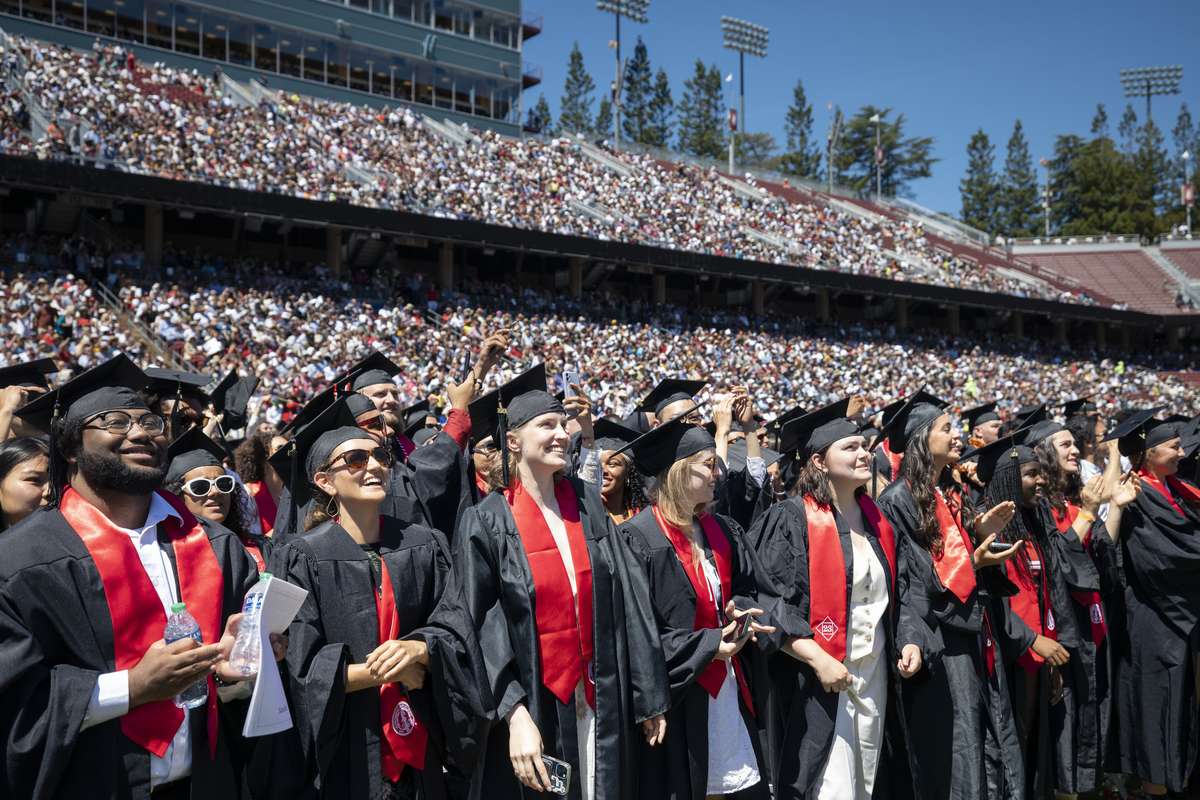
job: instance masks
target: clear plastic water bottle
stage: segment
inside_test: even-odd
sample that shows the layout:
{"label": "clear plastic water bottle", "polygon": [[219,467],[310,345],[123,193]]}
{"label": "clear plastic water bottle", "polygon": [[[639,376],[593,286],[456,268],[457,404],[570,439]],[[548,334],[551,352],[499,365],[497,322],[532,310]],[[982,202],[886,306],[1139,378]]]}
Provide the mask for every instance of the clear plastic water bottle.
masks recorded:
{"label": "clear plastic water bottle", "polygon": [[[186,605],[181,602],[172,605],[164,632],[164,639],[167,644],[186,638],[192,638],[199,644],[203,644],[202,635],[197,622],[187,610]],[[200,680],[177,695],[174,701],[179,708],[194,709],[206,703],[208,696],[207,678]]]}
{"label": "clear plastic water bottle", "polygon": [[[248,592],[244,600],[242,611],[243,616],[235,642],[230,655],[230,667],[247,678],[258,673],[261,659],[261,611],[265,592],[257,589]],[[259,580],[260,585],[271,579],[271,573],[263,572]]]}

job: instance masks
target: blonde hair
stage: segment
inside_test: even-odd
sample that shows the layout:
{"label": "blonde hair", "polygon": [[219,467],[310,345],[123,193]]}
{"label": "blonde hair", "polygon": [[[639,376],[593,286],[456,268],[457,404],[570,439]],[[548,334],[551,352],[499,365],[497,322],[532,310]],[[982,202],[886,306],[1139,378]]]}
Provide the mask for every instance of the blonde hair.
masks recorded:
{"label": "blonde hair", "polygon": [[712,450],[704,450],[689,457],[675,462],[666,470],[657,476],[656,504],[665,519],[672,524],[685,530],[690,529],[693,518],[705,512],[709,504],[690,505],[687,499],[689,478],[687,473],[692,465],[712,457]]}

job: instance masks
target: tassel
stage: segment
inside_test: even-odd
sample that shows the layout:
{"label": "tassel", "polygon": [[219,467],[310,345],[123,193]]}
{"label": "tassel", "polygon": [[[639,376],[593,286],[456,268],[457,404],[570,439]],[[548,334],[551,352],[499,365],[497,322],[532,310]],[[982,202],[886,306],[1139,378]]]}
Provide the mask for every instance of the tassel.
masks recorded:
{"label": "tassel", "polygon": [[502,403],[498,403],[497,412],[497,446],[501,455],[502,467],[502,479],[505,490],[510,486],[510,476],[508,463],[507,442],[507,412]]}
{"label": "tassel", "polygon": [[60,399],[60,394],[56,394],[49,430],[50,434],[50,442],[48,464],[51,494],[48,506],[52,508],[56,508],[61,497],[62,491],[68,481],[64,461],[58,451],[58,445],[61,410]]}
{"label": "tassel", "polygon": [[179,426],[180,416],[180,407],[182,403],[182,382],[177,380],[175,397],[170,416],[170,440],[173,441],[180,435]]}
{"label": "tassel", "polygon": [[297,446],[294,438],[289,444],[290,467],[289,484],[289,512],[285,530],[280,532],[284,538],[296,532],[299,527],[297,497],[299,467],[297,455]]}

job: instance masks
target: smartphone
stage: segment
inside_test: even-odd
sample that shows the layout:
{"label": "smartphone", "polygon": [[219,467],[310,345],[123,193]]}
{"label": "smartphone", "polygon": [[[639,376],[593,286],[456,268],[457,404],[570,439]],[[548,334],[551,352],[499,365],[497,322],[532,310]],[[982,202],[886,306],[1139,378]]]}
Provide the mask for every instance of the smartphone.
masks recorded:
{"label": "smartphone", "polygon": [[752,618],[748,613],[739,619],[733,635],[728,641],[739,641],[748,636],[751,630]]}
{"label": "smartphone", "polygon": [[571,779],[571,765],[567,762],[542,754],[542,760],[550,780],[548,791],[553,794],[564,796],[568,795]]}
{"label": "smartphone", "polygon": [[461,378],[460,382],[465,382],[471,371],[472,365],[472,361],[470,351],[464,354],[461,372]]}
{"label": "smartphone", "polygon": [[572,396],[573,393],[572,386],[581,386],[581,374],[576,370],[567,370],[561,373],[562,389],[566,396]]}
{"label": "smartphone", "polygon": [[993,541],[988,547],[989,553],[996,554],[1001,554],[1006,552],[1014,545],[1012,543]]}

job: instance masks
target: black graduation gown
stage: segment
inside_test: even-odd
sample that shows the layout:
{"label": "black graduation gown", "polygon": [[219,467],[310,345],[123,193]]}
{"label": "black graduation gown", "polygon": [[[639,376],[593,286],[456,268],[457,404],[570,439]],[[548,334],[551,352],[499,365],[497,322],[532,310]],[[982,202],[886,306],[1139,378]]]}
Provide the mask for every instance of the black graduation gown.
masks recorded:
{"label": "black graduation gown", "polygon": [[[472,776],[471,797],[502,800],[534,795],[515,778],[508,753],[507,716],[517,704],[525,704],[541,735],[544,753],[573,764],[569,798],[580,800],[580,790],[574,703],[562,704],[543,684],[535,617],[533,580],[529,564],[509,506],[503,493],[491,493],[464,513],[455,544],[455,571],[483,656],[485,670],[479,677],[490,692],[492,704],[483,755]],[[625,538],[618,536],[595,488],[568,477],[575,490],[592,568],[593,598],[594,677],[596,683],[595,800],[619,800],[636,796],[636,742],[641,740],[640,722],[666,712],[669,701],[665,672],[644,576],[634,561]]]}
{"label": "black graduation gown", "polygon": [[[806,508],[802,497],[791,497],[773,506],[747,534],[765,573],[782,599],[779,612],[771,621],[779,630],[774,634],[761,637],[772,654],[767,660],[770,682],[768,730],[776,800],[797,800],[814,797],[833,743],[840,694],[825,692],[812,670],[788,654],[777,653],[789,638],[813,638],[809,617],[810,597]],[[883,658],[888,662],[889,681],[883,754],[874,783],[874,797],[900,798],[911,796],[911,778],[907,761],[903,714],[898,713],[896,626],[899,615],[907,617],[906,630],[921,631],[922,620],[908,618],[913,613],[891,587],[891,566],[875,532],[868,540],[889,578],[889,608],[882,621],[886,641]],[[852,607],[854,554],[850,531],[841,515],[834,512],[845,566],[847,611]],[[923,653],[930,650],[924,642],[910,641],[922,645]]]}
{"label": "black graduation gown", "polygon": [[[115,670],[112,622],[101,579],[86,546],[56,508],[37,511],[0,536],[0,706],[0,728],[6,741],[0,795],[15,798],[148,798],[150,793],[150,754],[123,735],[118,718],[80,730],[98,675]],[[206,706],[192,710],[188,716],[192,746],[191,791],[192,798],[238,797],[238,783],[224,737],[219,735],[214,759],[209,756]],[[222,594],[222,628],[228,616],[239,611],[245,594],[257,579],[255,564],[235,535],[221,525],[201,520],[225,578]],[[174,550],[164,546],[164,553],[174,568]],[[226,713],[218,702],[218,714]]]}
{"label": "black graduation gown", "polygon": [[[1115,641],[1114,664],[1116,717],[1115,736],[1120,771],[1166,787],[1171,791],[1182,791],[1196,763],[1200,729],[1195,682],[1196,637],[1200,603],[1200,513],[1177,498],[1185,513],[1176,512],[1156,489],[1144,483],[1139,497],[1122,511],[1119,560],[1123,588],[1123,634]],[[1107,536],[1102,530],[1095,530],[1094,535]]]}
{"label": "black graduation gown", "polygon": [[[1024,797],[1022,755],[1015,729],[1005,671],[998,652],[994,675],[989,677],[984,658],[984,628],[992,596],[1015,591],[999,569],[988,569],[977,573],[977,587],[964,604],[940,582],[930,553],[915,543],[910,536],[917,527],[917,510],[906,480],[897,480],[880,495],[877,504],[896,532],[899,564],[898,591],[915,614],[899,620],[896,643],[900,648],[909,643],[931,645],[920,673],[900,683],[901,705],[909,729],[917,730],[909,741],[910,762],[917,796],[927,800],[1019,800]],[[1002,653],[1007,645],[1023,650],[1032,643],[1032,638],[1022,641],[1008,629],[1008,619],[992,619],[989,625]],[[918,630],[909,628],[920,621]]]}
{"label": "black graduation gown", "polygon": [[473,674],[473,643],[451,586],[448,548],[437,531],[384,517],[377,549],[392,581],[400,627],[399,638],[426,642],[430,660],[424,688],[407,693],[415,714],[430,731],[425,766],[419,773],[407,768],[395,788],[382,775],[380,750],[381,740],[378,688],[345,693],[346,665],[360,663],[379,645],[375,574],[368,555],[341,526],[329,521],[294,539],[276,555],[274,566],[280,576],[310,592],[290,629],[287,661],[294,716],[309,775],[315,779],[321,796],[340,798],[410,797],[443,798],[448,794],[442,768],[448,760],[470,758],[470,717],[481,710]]}
{"label": "black graduation gown", "polygon": [[752,525],[757,515],[766,506],[762,496],[765,490],[769,498],[771,492],[768,479],[764,480],[764,486],[757,485],[745,464],[738,469],[729,470],[715,488],[711,509],[713,513],[731,519],[744,530]]}
{"label": "black graduation gown", "polygon": [[[1018,661],[1027,648],[1019,649],[1026,640],[1032,642],[1041,629],[1033,630],[1011,609],[1011,597],[995,597],[992,602],[1004,604],[995,611],[996,618],[1006,617],[1013,635],[1000,638],[1005,666],[1008,671],[1010,694],[1017,731],[1022,743],[1025,760],[1027,798],[1053,798],[1055,791],[1075,794],[1075,775],[1074,729],[1076,705],[1075,685],[1078,678],[1085,682],[1080,688],[1086,698],[1086,676],[1076,674],[1074,662],[1080,652],[1081,642],[1074,605],[1066,577],[1066,555],[1069,551],[1069,539],[1058,532],[1051,517],[1040,507],[1024,512],[1027,524],[1043,556],[1042,568],[1047,579],[1050,611],[1055,624],[1055,639],[1069,652],[1071,659],[1067,666],[1059,669],[1063,684],[1061,701],[1051,706],[1050,665],[1042,663],[1036,672],[1030,673]],[[1025,719],[1024,699],[1032,680],[1036,697],[1035,719]],[[1044,620],[1047,610],[1039,597],[1039,613]],[[1089,757],[1094,761],[1098,753],[1092,752]],[[1080,544],[1072,532],[1070,537]]]}
{"label": "black graduation gown", "polygon": [[[644,509],[621,526],[618,534],[627,538],[648,581],[650,601],[665,661],[671,705],[667,715],[667,736],[664,744],[651,748],[639,739],[641,760],[639,780],[641,796],[648,799],[703,800],[708,792],[708,716],[711,696],[696,680],[713,660],[721,643],[721,628],[693,630],[696,610],[696,593],[671,543],[657,523],[652,508]],[[760,601],[753,553],[747,548],[743,531],[730,518],[716,517],[731,546],[731,596],[723,601],[732,600],[738,608],[761,607],[766,598]],[[768,768],[763,753],[760,722],[738,694],[739,706],[758,764],[761,781],[743,795],[767,797]],[[754,692],[753,666],[748,660],[753,643],[743,648],[742,672]],[[764,705],[755,701],[756,710]]]}

